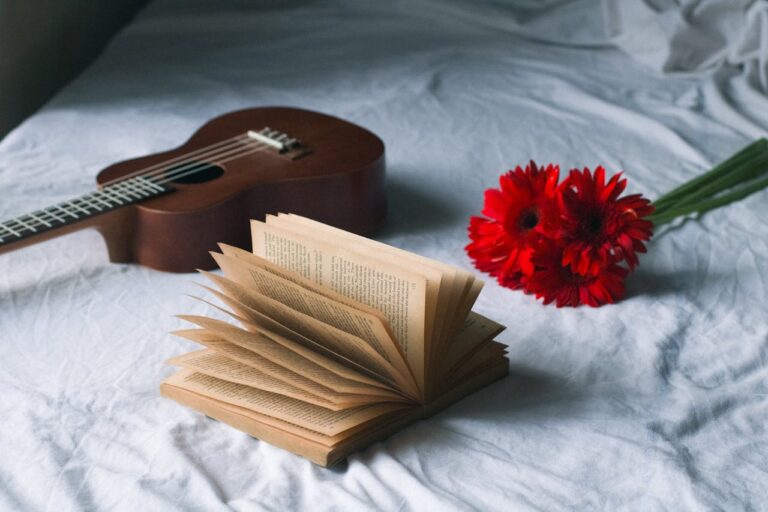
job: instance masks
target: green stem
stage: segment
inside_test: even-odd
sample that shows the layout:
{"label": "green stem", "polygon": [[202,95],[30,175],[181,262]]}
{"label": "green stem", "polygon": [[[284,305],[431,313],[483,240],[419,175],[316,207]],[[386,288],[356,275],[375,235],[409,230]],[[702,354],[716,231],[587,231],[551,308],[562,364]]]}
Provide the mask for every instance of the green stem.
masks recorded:
{"label": "green stem", "polygon": [[678,217],[694,213],[702,213],[731,203],[744,198],[767,187],[768,187],[768,175],[752,182],[736,188],[731,191],[714,198],[707,199],[694,203],[688,203],[681,206],[670,209],[660,213],[655,213],[647,218],[657,226],[670,222]]}
{"label": "green stem", "polygon": [[653,203],[658,215],[672,208],[677,209],[680,205],[703,198],[730,187],[748,179],[753,179],[768,171],[768,140],[762,138],[747,146],[737,153],[708,172],[681,185],[659,198]]}
{"label": "green stem", "polygon": [[708,198],[715,198],[721,192],[726,191],[734,187],[740,186],[768,174],[768,152],[767,154],[745,166],[729,174],[724,175],[708,184],[703,186],[695,192],[689,194],[672,204],[663,209],[661,213],[673,209],[677,209],[689,204],[694,204]]}

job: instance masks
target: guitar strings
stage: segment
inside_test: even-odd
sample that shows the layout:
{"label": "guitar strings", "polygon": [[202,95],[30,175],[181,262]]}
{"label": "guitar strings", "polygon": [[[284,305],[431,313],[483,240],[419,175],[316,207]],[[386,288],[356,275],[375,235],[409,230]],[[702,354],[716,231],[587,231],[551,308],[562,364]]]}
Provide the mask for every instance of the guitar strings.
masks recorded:
{"label": "guitar strings", "polygon": [[[187,176],[187,171],[191,169],[196,173],[214,163],[222,158],[227,158],[234,155],[238,157],[243,156],[253,151],[253,149],[266,149],[269,147],[266,143],[257,142],[250,145],[243,145],[237,142],[228,147],[221,148],[204,155],[199,155],[184,162],[179,163],[136,176],[134,177],[148,178],[159,178],[163,177],[174,176],[170,181],[175,181],[182,172]],[[173,173],[167,175],[165,174],[172,169]],[[238,142],[246,142],[251,140],[249,139]],[[203,156],[205,161],[200,161]],[[153,179],[152,183],[157,183]],[[169,181],[163,181],[164,184]]]}
{"label": "guitar strings", "polygon": [[147,173],[147,174],[155,171],[162,167],[166,167],[175,163],[181,160],[190,160],[192,158],[206,158],[210,152],[213,152],[215,147],[217,151],[226,148],[223,146],[232,146],[238,143],[238,139],[244,139],[248,136],[241,134],[210,145],[184,154],[138,170],[123,176],[117,177],[100,185],[105,187],[121,181]]}
{"label": "guitar strings", "polygon": [[[262,149],[266,149],[267,145],[263,143],[257,143],[239,153],[232,151],[229,147],[223,146],[218,148],[214,151],[207,151],[207,147],[141,170],[109,182],[114,186],[138,176],[150,178],[156,177],[175,167],[174,173],[167,176],[171,179],[162,182],[165,183],[198,172],[209,165],[197,162],[189,158],[193,154],[198,158],[209,158],[214,156],[218,159],[226,156],[228,161]],[[14,224],[18,229],[25,230],[31,227],[51,227],[45,220],[37,217],[47,217],[47,220],[64,220],[46,209],[37,210],[10,220],[0,225],[12,233]],[[92,203],[100,199],[95,195],[100,192],[104,193],[117,192],[112,188],[103,186],[99,190],[72,200],[99,209],[97,204]],[[71,201],[63,202],[85,213],[91,213],[84,210]],[[130,196],[137,193],[129,187],[127,191],[122,189],[121,194]],[[210,146],[218,146],[225,142],[231,147],[237,146],[236,142],[232,143],[227,140]],[[168,166],[167,163],[176,163],[183,159],[187,161],[175,166]],[[69,212],[60,208],[64,214],[73,215]],[[23,220],[24,216],[30,219],[31,223]],[[153,179],[148,179],[152,184],[157,182]],[[145,171],[155,168],[151,173]],[[238,136],[231,139],[237,139],[242,136]],[[138,188],[139,192],[146,192]],[[106,203],[109,207],[114,206]]]}
{"label": "guitar strings", "polygon": [[[20,230],[25,230],[31,227],[51,227],[37,217],[48,216],[48,221],[56,217],[46,210],[39,210],[12,220]],[[225,163],[240,158],[249,154],[257,153],[270,148],[267,144],[259,143],[239,152],[229,152],[219,156],[216,160],[220,163]],[[162,184],[174,181],[186,176],[196,173],[207,167],[208,163],[202,163],[191,168],[188,166],[173,173],[168,175],[165,180],[159,180],[150,179],[151,183]],[[100,211],[99,205],[93,202],[99,200],[97,194],[101,192],[104,193],[109,191],[109,189],[103,188],[96,191],[72,200],[82,203],[86,206],[95,208]],[[70,201],[65,201],[81,211],[86,214],[94,213],[82,209],[76,204]],[[119,192],[130,196],[131,193],[136,194],[136,190],[129,189]],[[31,222],[21,220],[22,217],[28,217]],[[107,203],[101,203],[110,208],[114,206]],[[138,192],[147,192],[139,188]],[[152,172],[146,175],[151,177]],[[165,170],[160,170],[160,175]],[[8,221],[3,225],[8,226]],[[218,158],[224,156],[228,158]]]}
{"label": "guitar strings", "polygon": [[[268,144],[260,143],[257,147],[249,149],[245,151],[231,155],[227,158],[222,159],[214,158],[212,164],[221,163],[225,163],[252,154],[261,152],[271,148]],[[210,165],[210,164],[204,161],[198,168],[186,171],[179,174],[174,174],[166,176],[166,179],[159,181],[153,181],[157,184],[163,184],[176,181],[186,176],[196,173]]]}
{"label": "guitar strings", "polygon": [[[157,184],[163,184],[171,182],[201,171],[209,166],[209,162],[198,162],[194,160],[215,158],[218,163],[224,163],[269,149],[270,145],[263,143],[256,143],[240,152],[234,150],[239,144],[250,140],[246,135],[239,135],[179,156],[104,183],[99,190],[64,203],[70,204],[84,213],[91,214],[70,201],[78,201],[83,202],[88,206],[99,208],[89,198],[100,192],[109,192],[108,187],[118,185],[136,177],[146,178],[151,182]],[[42,209],[20,216],[0,224],[5,229],[15,235],[12,223],[21,231],[52,226],[45,220],[58,221],[64,220],[46,209]],[[172,168],[175,172],[167,175],[164,180],[154,180]],[[23,221],[24,216],[28,218],[33,222]],[[72,215],[65,210],[61,210],[65,213]],[[106,203],[109,207],[114,206]],[[48,217],[41,219],[37,217]]]}
{"label": "guitar strings", "polygon": [[[15,229],[22,231],[30,230],[34,232],[38,228],[53,227],[48,221],[65,221],[44,208],[15,218],[0,224],[6,230],[12,234],[16,234]],[[92,202],[91,198],[98,203],[100,199],[95,195],[101,192],[107,192],[104,188],[72,200],[64,202],[88,215],[95,213],[89,212],[71,201],[77,201],[83,203],[87,207],[95,208],[100,211],[101,209],[97,203]],[[219,160],[219,163],[225,163],[242,157],[269,149],[268,144],[258,143],[248,150],[233,154],[227,158]],[[160,184],[167,183],[195,173],[207,167],[208,163],[193,169],[168,175],[167,179],[161,181],[149,180],[153,183]],[[115,206],[102,201],[101,203],[109,208]],[[130,194],[131,192],[135,194],[136,190],[129,190],[122,193]],[[64,213],[70,216],[74,214],[62,209]],[[22,220],[25,216],[29,221]]]}

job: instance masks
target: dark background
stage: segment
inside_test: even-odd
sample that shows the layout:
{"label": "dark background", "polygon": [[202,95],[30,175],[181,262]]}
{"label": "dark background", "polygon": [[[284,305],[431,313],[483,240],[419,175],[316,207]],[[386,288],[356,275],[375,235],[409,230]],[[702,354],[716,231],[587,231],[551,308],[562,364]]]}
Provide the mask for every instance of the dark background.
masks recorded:
{"label": "dark background", "polygon": [[9,131],[37,109],[52,95],[94,59],[112,35],[129,21],[148,0],[0,0],[0,139]]}

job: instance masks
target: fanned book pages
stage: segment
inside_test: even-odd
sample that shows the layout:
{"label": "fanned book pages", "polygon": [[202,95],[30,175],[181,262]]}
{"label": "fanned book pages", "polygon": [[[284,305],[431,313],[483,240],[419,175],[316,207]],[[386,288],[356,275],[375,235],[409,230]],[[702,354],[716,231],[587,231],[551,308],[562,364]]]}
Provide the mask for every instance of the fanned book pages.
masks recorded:
{"label": "fanned book pages", "polygon": [[252,221],[253,253],[225,245],[214,256],[224,275],[203,272],[214,286],[206,288],[223,306],[233,322],[197,316],[181,316],[195,327],[174,333],[200,344],[203,348],[168,361],[181,369],[161,384],[161,394],[261,439],[301,455],[320,465],[330,466],[356,451],[440,410],[508,373],[505,345],[493,340],[505,327],[471,310],[483,284],[468,272],[295,215],[268,216],[265,222]]}

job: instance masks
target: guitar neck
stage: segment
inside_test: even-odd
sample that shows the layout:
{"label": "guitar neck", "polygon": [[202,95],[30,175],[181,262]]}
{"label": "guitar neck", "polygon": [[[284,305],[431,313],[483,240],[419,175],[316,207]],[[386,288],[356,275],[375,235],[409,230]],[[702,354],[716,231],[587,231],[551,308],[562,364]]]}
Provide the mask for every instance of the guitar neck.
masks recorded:
{"label": "guitar neck", "polygon": [[106,214],[120,210],[128,206],[169,192],[173,189],[145,177],[138,176],[119,181],[74,199],[56,204],[0,223],[0,253],[7,252],[73,231],[98,224],[100,220],[108,217]]}

